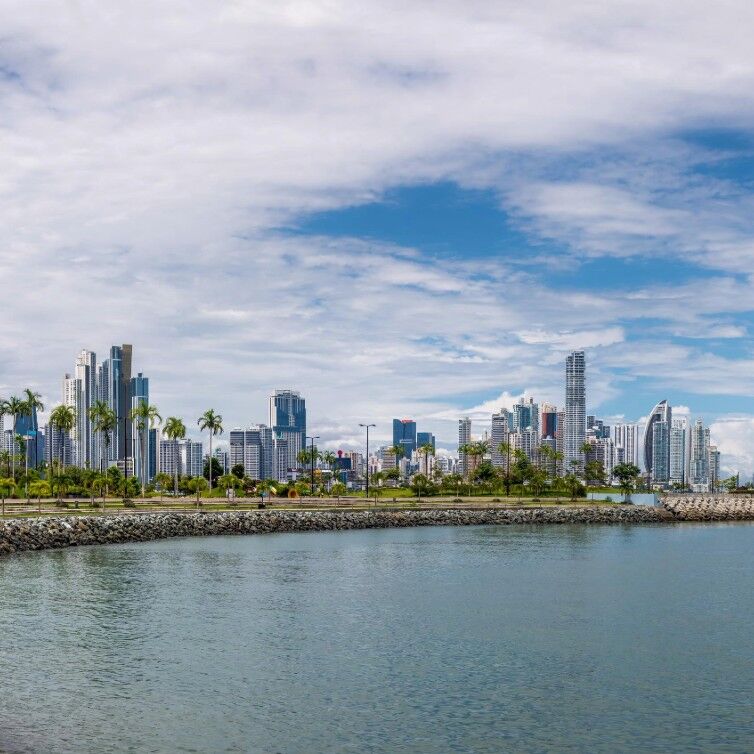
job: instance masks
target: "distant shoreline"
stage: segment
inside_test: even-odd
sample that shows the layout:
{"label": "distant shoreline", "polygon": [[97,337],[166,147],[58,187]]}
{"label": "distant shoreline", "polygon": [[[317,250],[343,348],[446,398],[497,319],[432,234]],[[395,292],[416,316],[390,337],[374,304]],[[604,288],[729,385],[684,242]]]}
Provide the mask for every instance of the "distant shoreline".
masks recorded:
{"label": "distant shoreline", "polygon": [[519,508],[511,509],[489,508],[436,508],[432,509],[352,511],[344,510],[278,510],[181,513],[175,512],[82,516],[63,516],[12,519],[0,522],[0,556],[20,552],[102,544],[136,542],[179,537],[253,534],[428,526],[586,524],[655,524],[688,521],[734,521],[754,519],[754,508],[749,501],[738,506],[716,507],[709,501],[699,501],[706,504],[673,510],[669,507],[637,506],[631,505]]}

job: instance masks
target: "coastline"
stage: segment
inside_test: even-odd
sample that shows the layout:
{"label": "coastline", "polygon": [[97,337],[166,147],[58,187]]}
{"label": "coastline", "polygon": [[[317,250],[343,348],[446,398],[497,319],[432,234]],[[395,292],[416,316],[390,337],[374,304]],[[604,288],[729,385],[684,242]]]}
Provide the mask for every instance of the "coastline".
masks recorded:
{"label": "coastline", "polygon": [[18,552],[82,546],[147,541],[175,537],[233,535],[426,526],[599,524],[657,524],[690,521],[737,521],[754,519],[754,507],[750,501],[720,503],[720,499],[692,500],[679,503],[670,502],[658,507],[629,505],[519,508],[510,509],[488,508],[445,508],[402,510],[349,511],[344,509],[295,511],[283,510],[182,513],[174,512],[118,515],[70,516],[12,519],[0,522],[0,556]]}

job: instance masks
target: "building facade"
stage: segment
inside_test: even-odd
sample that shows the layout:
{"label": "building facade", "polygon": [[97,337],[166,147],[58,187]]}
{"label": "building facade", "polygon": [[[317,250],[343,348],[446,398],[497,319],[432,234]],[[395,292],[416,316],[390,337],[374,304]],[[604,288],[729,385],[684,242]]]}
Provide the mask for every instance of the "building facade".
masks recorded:
{"label": "building facade", "polygon": [[564,438],[564,467],[568,471],[574,468],[583,468],[583,455],[581,448],[585,441],[586,433],[586,390],[585,357],[584,351],[574,351],[566,357],[565,415]]}

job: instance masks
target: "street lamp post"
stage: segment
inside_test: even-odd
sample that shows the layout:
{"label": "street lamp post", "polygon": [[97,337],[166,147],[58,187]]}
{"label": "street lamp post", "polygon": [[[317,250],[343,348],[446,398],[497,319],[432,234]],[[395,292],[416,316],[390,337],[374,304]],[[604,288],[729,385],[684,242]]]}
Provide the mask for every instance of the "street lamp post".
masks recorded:
{"label": "street lamp post", "polygon": [[310,451],[311,459],[310,457],[311,467],[311,488],[312,498],[314,498],[314,463],[315,459],[314,446],[314,441],[321,438],[318,436],[309,436],[307,439],[311,440]]}
{"label": "street lamp post", "polygon": [[365,428],[366,432],[366,485],[365,496],[368,501],[369,495],[369,431],[370,427],[376,427],[375,424],[358,423],[360,427]]}

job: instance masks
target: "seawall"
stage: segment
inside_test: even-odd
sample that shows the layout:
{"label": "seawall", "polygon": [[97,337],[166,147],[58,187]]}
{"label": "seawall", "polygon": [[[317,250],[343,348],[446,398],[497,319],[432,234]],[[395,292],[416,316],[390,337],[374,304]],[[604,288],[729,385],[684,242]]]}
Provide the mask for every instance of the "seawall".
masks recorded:
{"label": "seawall", "polygon": [[734,520],[754,519],[754,506],[751,501],[691,499],[679,502],[672,500],[665,507],[633,506],[551,507],[508,509],[440,509],[355,511],[339,510],[311,511],[268,511],[192,513],[164,513],[28,518],[0,521],[0,556],[16,552],[99,544],[134,542],[174,537],[249,534],[424,526],[465,525],[577,524],[651,524],[681,521]]}

